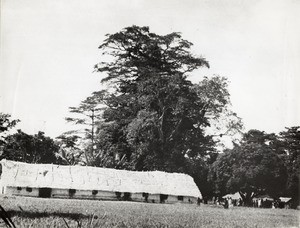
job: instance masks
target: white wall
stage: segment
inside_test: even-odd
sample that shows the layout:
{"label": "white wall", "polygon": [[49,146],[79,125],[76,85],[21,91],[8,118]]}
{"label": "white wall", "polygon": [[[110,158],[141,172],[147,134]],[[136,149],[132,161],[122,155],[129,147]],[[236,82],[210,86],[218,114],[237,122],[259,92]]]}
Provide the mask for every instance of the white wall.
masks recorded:
{"label": "white wall", "polygon": [[4,188],[4,194],[11,195],[27,196],[38,197],[39,193],[39,189],[37,188],[31,188],[31,193],[30,190],[29,192],[30,188],[22,187],[21,188],[19,191],[17,187],[13,187],[7,186],[5,187]]}
{"label": "white wall", "polygon": [[[92,190],[76,190],[74,194],[72,195],[69,194],[69,189],[52,189],[51,193],[51,197],[56,198],[65,198],[84,199],[107,200],[118,200],[117,196],[115,192],[103,191],[98,190],[97,194],[92,194]],[[15,195],[24,196],[39,197],[39,188],[31,188],[31,193],[28,188],[24,187],[20,188],[7,186],[2,188],[0,192],[9,195]],[[172,195],[168,195],[168,197],[165,201],[165,203],[175,203],[179,202],[186,203],[197,203],[197,198],[184,196],[182,201],[178,200],[178,196]],[[142,193],[131,193],[131,200],[139,202],[145,202],[145,198]],[[148,194],[148,203],[160,203],[160,194]],[[123,197],[125,193],[121,193],[121,200]]]}
{"label": "white wall", "polygon": [[165,203],[175,203],[179,202],[178,197],[173,195],[168,195],[168,197],[165,201]]}
{"label": "white wall", "polygon": [[145,202],[145,196],[144,198],[143,193],[132,193],[131,196],[132,201],[143,202]]}
{"label": "white wall", "polygon": [[117,198],[115,192],[102,191],[98,191],[98,193],[94,195],[92,194],[92,190],[76,190],[76,191],[71,197],[69,194],[69,189],[52,189],[52,197],[57,198],[65,198],[84,199],[94,199],[113,200],[117,200]]}
{"label": "white wall", "polygon": [[184,196],[183,198],[183,202],[186,203],[195,203],[196,205],[197,201],[197,198],[196,197],[192,197]]}

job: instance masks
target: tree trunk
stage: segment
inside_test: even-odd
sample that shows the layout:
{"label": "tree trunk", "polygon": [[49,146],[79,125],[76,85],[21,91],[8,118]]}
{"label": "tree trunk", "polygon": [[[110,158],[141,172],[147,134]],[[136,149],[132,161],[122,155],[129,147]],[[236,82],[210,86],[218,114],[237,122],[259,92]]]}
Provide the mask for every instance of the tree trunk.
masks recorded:
{"label": "tree trunk", "polygon": [[253,192],[248,192],[242,193],[244,192],[239,192],[241,196],[245,206],[250,206],[248,207],[252,206]]}

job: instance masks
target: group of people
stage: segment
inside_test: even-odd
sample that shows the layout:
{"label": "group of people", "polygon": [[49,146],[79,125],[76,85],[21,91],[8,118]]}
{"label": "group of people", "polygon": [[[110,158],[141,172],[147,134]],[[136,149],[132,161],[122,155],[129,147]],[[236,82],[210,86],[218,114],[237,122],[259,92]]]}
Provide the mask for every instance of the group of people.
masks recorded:
{"label": "group of people", "polygon": [[[258,208],[286,208],[286,204],[278,199],[279,200],[274,200],[258,198],[254,198],[256,199],[253,199],[251,204],[250,205],[248,204],[247,206],[250,206]],[[218,205],[222,205],[225,209],[231,208],[235,206],[245,206],[245,205],[242,199],[241,198],[237,199],[232,199],[231,197],[228,197],[224,198],[217,198],[213,199],[214,203]]]}
{"label": "group of people", "polygon": [[242,200],[243,199],[233,199],[230,197],[226,197],[228,198],[216,198],[213,200],[216,205],[223,205],[225,209],[226,208],[232,208],[234,206],[243,206],[244,204]]}
{"label": "group of people", "polygon": [[224,208],[232,208],[234,206],[243,206],[243,202],[242,199],[232,199],[230,196],[229,198],[225,198],[224,201],[224,205],[223,203]]}
{"label": "group of people", "polygon": [[272,209],[279,208],[288,208],[288,204],[286,204],[279,199],[275,200],[263,199],[255,199],[252,201],[252,205],[253,207],[262,208],[274,208]]}

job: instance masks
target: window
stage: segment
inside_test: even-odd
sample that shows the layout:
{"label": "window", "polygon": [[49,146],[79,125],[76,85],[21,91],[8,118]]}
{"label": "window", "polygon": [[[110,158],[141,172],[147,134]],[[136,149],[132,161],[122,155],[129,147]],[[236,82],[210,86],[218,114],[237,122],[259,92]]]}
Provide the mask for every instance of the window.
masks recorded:
{"label": "window", "polygon": [[121,192],[115,192],[115,194],[118,200],[119,199],[120,201],[121,197]]}
{"label": "window", "polygon": [[97,195],[98,193],[98,191],[96,190],[92,190],[92,195]]}
{"label": "window", "polygon": [[168,195],[162,194],[161,194],[160,195],[160,203],[164,203],[165,201],[166,199],[167,201]]}
{"label": "window", "polygon": [[51,197],[52,189],[50,188],[39,188],[39,197],[46,198],[50,198]]}
{"label": "window", "polygon": [[183,196],[179,196],[177,197],[179,201],[183,201]]}
{"label": "window", "polygon": [[146,192],[142,193],[143,198],[144,197],[148,197],[149,195],[149,193],[144,193]]}
{"label": "window", "polygon": [[20,191],[23,189],[21,187],[17,187],[17,190]]}
{"label": "window", "polygon": [[131,193],[127,192],[125,192],[123,198],[123,200],[128,201],[132,200],[131,199]]}
{"label": "window", "polygon": [[145,192],[141,195],[145,198],[145,202],[148,202],[149,193],[145,193]]}
{"label": "window", "polygon": [[76,193],[76,189],[69,189],[69,196],[71,196],[71,197]]}
{"label": "window", "polygon": [[26,187],[26,191],[28,192],[32,192],[32,188],[30,187]]}

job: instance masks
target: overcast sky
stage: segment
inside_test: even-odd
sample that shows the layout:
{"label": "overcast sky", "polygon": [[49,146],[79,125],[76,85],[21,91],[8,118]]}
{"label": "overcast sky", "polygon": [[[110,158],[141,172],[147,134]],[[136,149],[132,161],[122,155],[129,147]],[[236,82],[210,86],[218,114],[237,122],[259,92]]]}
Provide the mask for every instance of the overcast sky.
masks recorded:
{"label": "overcast sky", "polygon": [[234,111],[243,119],[246,130],[254,128],[268,132],[278,132],[289,126],[300,126],[299,100],[300,74],[300,22],[299,18],[300,1],[296,0],[235,0],[177,0],[71,0],[1,0],[1,32],[0,111],[11,114],[22,121],[17,126],[27,133],[32,134],[40,130],[52,137],[56,137],[68,128],[64,119],[68,114],[68,107],[77,105],[94,91],[101,89],[101,74],[92,72],[94,64],[98,62],[101,56],[98,47],[105,38],[105,34],[119,32],[122,28],[133,25],[149,26],[151,31],[162,35],[174,32],[181,32],[183,38],[195,43],[191,52],[206,58],[210,63],[211,69],[200,69],[191,76],[191,80],[196,81],[205,76],[219,75],[227,77],[230,81],[229,90]]}

